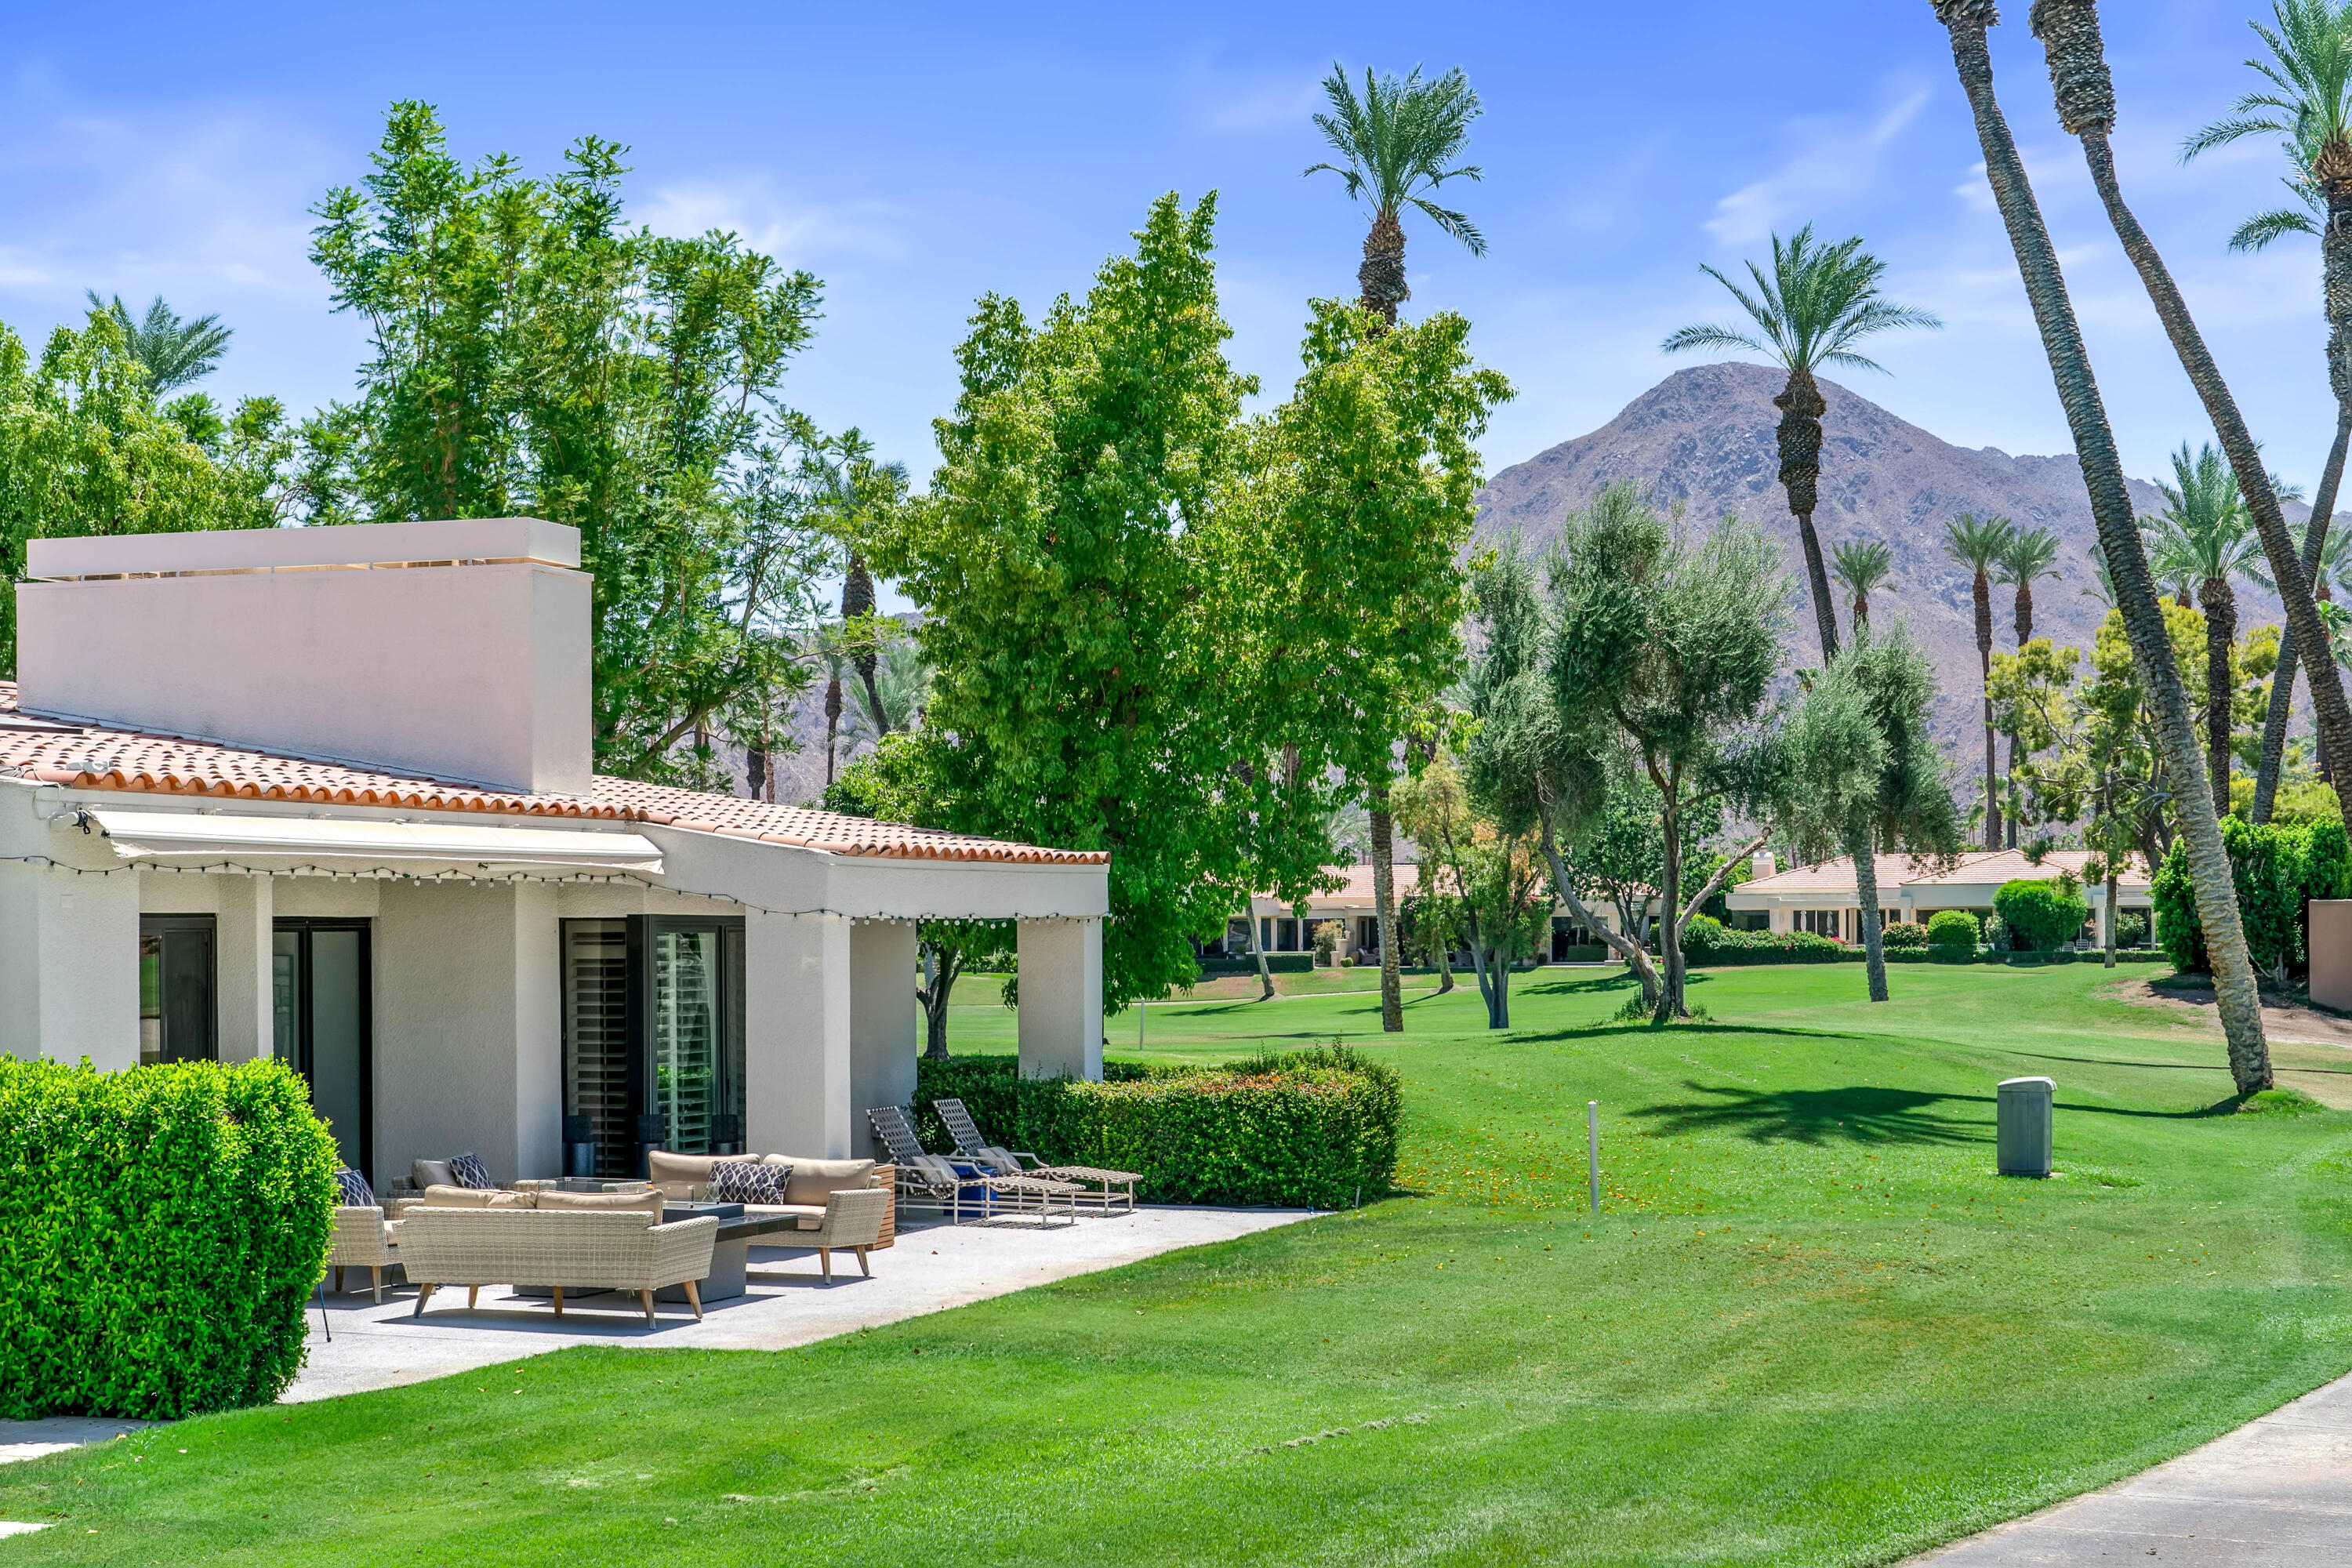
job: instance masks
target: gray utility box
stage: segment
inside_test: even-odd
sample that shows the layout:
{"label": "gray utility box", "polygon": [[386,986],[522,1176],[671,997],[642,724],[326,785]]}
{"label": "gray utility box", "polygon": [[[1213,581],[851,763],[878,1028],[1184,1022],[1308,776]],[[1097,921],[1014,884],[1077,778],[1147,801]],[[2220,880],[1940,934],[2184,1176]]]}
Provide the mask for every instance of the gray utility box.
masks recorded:
{"label": "gray utility box", "polygon": [[1997,1119],[1998,1167],[2000,1176],[2049,1177],[2053,1165],[2054,1080],[2046,1077],[2027,1077],[2004,1080],[1998,1085]]}

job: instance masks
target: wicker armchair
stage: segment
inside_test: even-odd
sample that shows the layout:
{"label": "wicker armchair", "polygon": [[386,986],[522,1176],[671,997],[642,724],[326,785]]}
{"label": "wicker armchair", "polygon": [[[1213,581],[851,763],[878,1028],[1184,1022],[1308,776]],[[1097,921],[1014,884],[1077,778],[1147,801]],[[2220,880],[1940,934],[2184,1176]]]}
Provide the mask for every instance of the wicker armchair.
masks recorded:
{"label": "wicker armchair", "polygon": [[807,1219],[801,1222],[804,1228],[772,1233],[758,1238],[759,1245],[785,1248],[813,1248],[818,1251],[825,1282],[831,1283],[830,1257],[832,1249],[855,1250],[865,1277],[871,1278],[868,1250],[881,1240],[884,1225],[891,1211],[894,1194],[887,1188],[838,1189],[827,1197],[822,1219],[811,1229]]}
{"label": "wicker armchair", "polygon": [[420,1317],[434,1290],[443,1285],[467,1285],[472,1308],[483,1283],[552,1285],[554,1312],[562,1316],[565,1287],[620,1289],[638,1296],[649,1328],[655,1323],[654,1290],[683,1284],[698,1321],[703,1317],[698,1284],[710,1274],[719,1220],[709,1215],[649,1226],[646,1214],[624,1210],[492,1208],[459,1209],[424,1207],[410,1210],[403,1226],[401,1260],[419,1291],[415,1311]]}
{"label": "wicker armchair", "polygon": [[332,1290],[341,1293],[344,1268],[366,1267],[371,1274],[374,1301],[380,1305],[383,1296],[383,1270],[401,1261],[396,1249],[403,1226],[399,1221],[387,1221],[381,1207],[349,1205],[335,1208],[329,1263],[332,1270]]}

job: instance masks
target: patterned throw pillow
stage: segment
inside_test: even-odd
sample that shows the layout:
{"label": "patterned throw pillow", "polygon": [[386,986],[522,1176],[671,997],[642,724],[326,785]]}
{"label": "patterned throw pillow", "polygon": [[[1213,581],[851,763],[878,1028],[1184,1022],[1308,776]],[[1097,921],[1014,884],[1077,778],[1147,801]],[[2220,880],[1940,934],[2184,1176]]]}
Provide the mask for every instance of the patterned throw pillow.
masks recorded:
{"label": "patterned throw pillow", "polygon": [[791,1167],[748,1162],[719,1162],[712,1164],[708,1191],[709,1201],[772,1206],[782,1203],[782,1192]]}
{"label": "patterned throw pillow", "polygon": [[451,1173],[458,1185],[476,1190],[494,1189],[496,1184],[486,1164],[477,1153],[469,1152],[455,1157],[450,1163]]}
{"label": "patterned throw pillow", "polygon": [[337,1169],[335,1176],[338,1191],[338,1204],[342,1206],[376,1207],[377,1201],[366,1178],[362,1173],[348,1167]]}

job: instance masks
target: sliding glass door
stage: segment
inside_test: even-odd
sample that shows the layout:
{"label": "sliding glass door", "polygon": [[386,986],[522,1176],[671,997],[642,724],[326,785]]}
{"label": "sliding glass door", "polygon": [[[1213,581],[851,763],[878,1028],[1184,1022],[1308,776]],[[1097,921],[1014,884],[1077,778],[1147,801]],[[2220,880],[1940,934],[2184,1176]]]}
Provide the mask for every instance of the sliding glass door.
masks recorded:
{"label": "sliding glass door", "polygon": [[333,1132],[342,1163],[367,1174],[373,1182],[372,1105],[373,1101],[369,930],[365,921],[277,920],[273,935],[273,1010],[275,1051],[309,1082],[313,1108]]}
{"label": "sliding glass door", "polygon": [[215,989],[215,918],[210,915],[142,915],[140,920],[140,976],[141,996],[140,1059],[142,1065],[216,1058]]}
{"label": "sliding glass door", "polygon": [[743,1102],[743,922],[740,920],[630,916],[627,920],[566,921],[562,931],[565,1115],[587,1120],[599,1175],[636,1174],[642,1134],[657,1129],[659,1146],[680,1152],[712,1153],[740,1147]]}

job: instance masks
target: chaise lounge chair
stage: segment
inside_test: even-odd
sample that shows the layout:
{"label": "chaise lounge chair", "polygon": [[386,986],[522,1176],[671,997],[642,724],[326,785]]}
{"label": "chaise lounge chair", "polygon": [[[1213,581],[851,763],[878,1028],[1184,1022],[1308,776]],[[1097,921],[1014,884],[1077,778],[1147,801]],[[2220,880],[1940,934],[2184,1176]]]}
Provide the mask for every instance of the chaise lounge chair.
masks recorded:
{"label": "chaise lounge chair", "polygon": [[1135,1206],[1135,1185],[1141,1178],[1140,1173],[1082,1165],[1048,1165],[1033,1152],[1013,1151],[988,1143],[961,1100],[944,1097],[932,1104],[950,1135],[955,1139],[960,1157],[1002,1175],[1025,1175],[1079,1185],[1081,1197],[1108,1213],[1118,1205],[1131,1212]]}
{"label": "chaise lounge chair", "polygon": [[1013,1209],[1034,1209],[1043,1226],[1058,1208],[1073,1223],[1076,1199],[1083,1190],[1071,1183],[1024,1175],[1000,1175],[983,1170],[968,1174],[947,1159],[923,1151],[908,1108],[900,1106],[869,1108],[868,1120],[877,1139],[887,1147],[896,1168],[899,1200],[908,1205],[919,1200],[961,1225],[966,1201],[975,1204],[981,1219],[995,1214],[999,1197]]}

